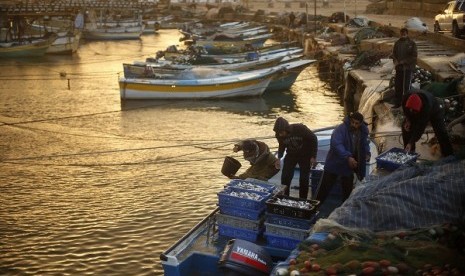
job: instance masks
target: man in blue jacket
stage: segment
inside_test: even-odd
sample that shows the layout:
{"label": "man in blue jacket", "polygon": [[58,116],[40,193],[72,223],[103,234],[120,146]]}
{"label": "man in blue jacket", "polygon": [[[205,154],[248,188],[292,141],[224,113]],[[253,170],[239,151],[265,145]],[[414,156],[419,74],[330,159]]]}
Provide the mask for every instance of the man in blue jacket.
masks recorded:
{"label": "man in blue jacket", "polygon": [[324,170],[320,186],[317,192],[316,199],[323,203],[331,190],[334,183],[340,178],[340,182],[342,186],[342,198],[344,202],[349,196],[354,187],[354,172],[360,181],[365,177],[366,169],[366,162],[371,156],[368,137],[369,132],[363,116],[360,112],[355,112],[346,117],[341,124],[336,127],[331,135],[330,148],[325,161]]}
{"label": "man in blue jacket", "polygon": [[310,168],[315,164],[317,155],[318,141],[316,136],[308,127],[301,123],[291,124],[280,116],[276,121],[273,129],[279,145],[278,154],[278,159],[275,166],[280,167],[279,159],[283,157],[285,149],[286,151],[286,155],[283,164],[281,180],[281,184],[286,186],[285,195],[289,196],[290,185],[294,174],[295,167],[298,163],[300,169],[299,184],[299,197],[305,199],[308,197],[309,181]]}

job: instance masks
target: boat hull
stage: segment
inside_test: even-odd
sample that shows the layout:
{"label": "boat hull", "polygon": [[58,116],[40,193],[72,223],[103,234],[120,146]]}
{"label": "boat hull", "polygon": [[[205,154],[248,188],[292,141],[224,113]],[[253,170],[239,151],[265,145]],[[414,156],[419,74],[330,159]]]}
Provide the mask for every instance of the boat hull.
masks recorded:
{"label": "boat hull", "polygon": [[79,47],[80,40],[81,36],[81,32],[78,32],[72,35],[59,36],[46,51],[47,54],[70,54],[76,52]]}
{"label": "boat hull", "polygon": [[41,56],[45,55],[46,51],[55,40],[57,38],[56,34],[52,34],[51,36],[45,39],[41,39],[35,42],[28,44],[16,45],[12,44],[10,45],[0,46],[0,57],[24,57]]}
{"label": "boat hull", "polygon": [[217,98],[250,97],[259,96],[263,94],[273,75],[250,80],[222,83],[216,83],[212,81],[210,84],[195,85],[193,80],[176,81],[171,84],[167,83],[159,84],[151,80],[143,79],[126,79],[124,78],[119,81],[120,92],[120,96],[122,100],[133,99],[196,99]]}

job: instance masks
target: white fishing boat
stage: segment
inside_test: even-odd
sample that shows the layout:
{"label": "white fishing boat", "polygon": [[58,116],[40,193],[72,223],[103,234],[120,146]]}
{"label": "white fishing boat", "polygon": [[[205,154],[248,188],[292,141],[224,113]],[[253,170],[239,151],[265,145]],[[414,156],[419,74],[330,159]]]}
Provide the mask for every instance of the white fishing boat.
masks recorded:
{"label": "white fishing boat", "polygon": [[80,41],[82,35],[81,31],[75,30],[77,31],[62,32],[58,33],[58,35],[55,41],[47,48],[46,53],[49,54],[67,54],[76,52],[79,47]]}
{"label": "white fishing boat", "polygon": [[122,100],[135,99],[209,99],[222,98],[245,97],[254,97],[262,95],[273,77],[281,71],[281,67],[276,66],[272,68],[243,72],[237,72],[233,74],[224,76],[217,76],[210,78],[184,79],[180,78],[176,79],[136,79],[122,78],[119,80],[120,96]]}
{"label": "white fishing boat", "polygon": [[15,40],[6,42],[0,42],[0,57],[20,57],[41,56],[45,54],[47,50],[57,37],[57,34],[53,33],[49,33],[45,36],[40,38],[28,39],[24,39],[20,41]]}
{"label": "white fishing boat", "polygon": [[84,29],[83,33],[86,40],[121,40],[136,39],[140,39],[140,37],[144,31],[146,25],[142,25],[138,26],[113,26],[107,27],[109,26],[104,26],[92,28],[88,28]]}

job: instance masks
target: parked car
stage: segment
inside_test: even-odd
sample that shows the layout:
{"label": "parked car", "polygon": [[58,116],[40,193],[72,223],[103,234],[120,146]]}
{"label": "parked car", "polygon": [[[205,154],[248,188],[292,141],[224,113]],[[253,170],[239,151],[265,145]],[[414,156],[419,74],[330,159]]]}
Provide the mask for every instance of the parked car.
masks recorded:
{"label": "parked car", "polygon": [[445,10],[435,16],[434,31],[437,32],[452,32],[454,37],[459,37],[465,34],[465,0],[457,0],[448,2]]}

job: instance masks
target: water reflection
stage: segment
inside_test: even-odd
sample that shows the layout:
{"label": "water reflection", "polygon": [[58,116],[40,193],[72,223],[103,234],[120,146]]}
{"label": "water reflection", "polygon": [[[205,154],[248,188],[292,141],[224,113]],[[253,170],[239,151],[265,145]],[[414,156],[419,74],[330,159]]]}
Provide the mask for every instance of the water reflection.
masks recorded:
{"label": "water reflection", "polygon": [[236,114],[245,114],[263,116],[268,116],[273,113],[286,112],[293,112],[295,105],[295,96],[289,91],[275,91],[271,93],[265,93],[262,97],[229,99],[217,100],[218,99],[212,100],[205,99],[199,100],[127,100],[121,101],[121,110],[126,111],[138,109],[149,109],[153,108],[160,109],[183,109],[194,110],[217,111],[221,111]]}

